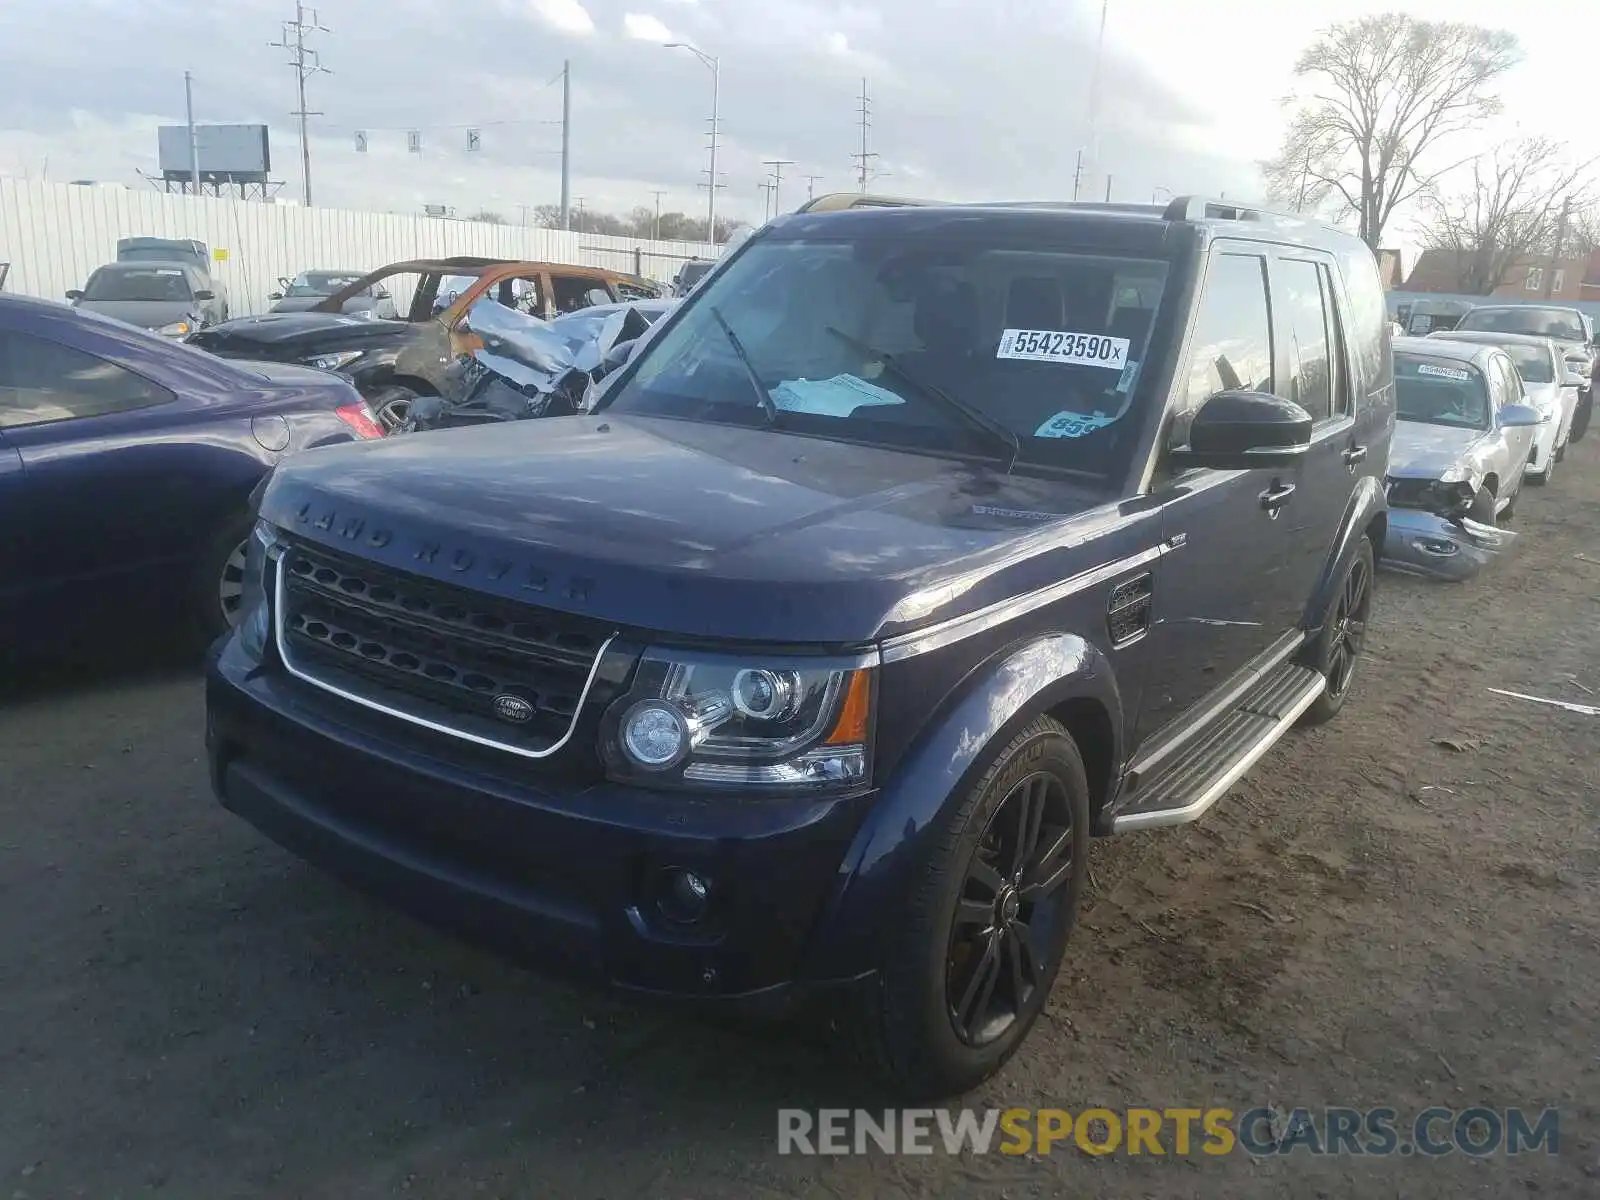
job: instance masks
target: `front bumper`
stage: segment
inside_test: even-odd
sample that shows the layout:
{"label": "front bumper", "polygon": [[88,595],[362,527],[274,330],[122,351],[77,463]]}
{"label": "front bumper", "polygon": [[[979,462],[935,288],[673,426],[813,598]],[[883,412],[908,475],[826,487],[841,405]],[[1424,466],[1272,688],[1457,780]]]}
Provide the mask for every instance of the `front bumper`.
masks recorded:
{"label": "front bumper", "polygon": [[[517,765],[458,758],[443,748],[250,662],[230,638],[214,648],[207,670],[207,747],[213,787],[221,803],[290,851],[429,923],[540,969],[655,995],[784,1010],[814,989],[855,983],[871,973],[870,963],[849,967],[830,952],[829,921],[845,881],[842,865],[872,795],[778,800],[652,793],[605,783],[569,786],[517,777]],[[690,868],[712,882],[707,918],[691,925],[668,922],[655,903],[661,871]]]}
{"label": "front bumper", "polygon": [[1517,535],[1513,531],[1500,529],[1464,518],[1449,519],[1420,509],[1390,507],[1382,559],[1385,566],[1406,573],[1454,581],[1470,579],[1508,547]]}

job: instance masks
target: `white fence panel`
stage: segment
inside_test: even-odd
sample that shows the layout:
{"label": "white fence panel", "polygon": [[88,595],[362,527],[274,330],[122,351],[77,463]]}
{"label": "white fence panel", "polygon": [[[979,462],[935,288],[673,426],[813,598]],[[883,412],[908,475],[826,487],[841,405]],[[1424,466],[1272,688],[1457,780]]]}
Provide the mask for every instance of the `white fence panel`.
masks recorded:
{"label": "white fence panel", "polygon": [[81,287],[95,267],[114,259],[119,237],[142,236],[198,239],[226,257],[212,266],[227,288],[232,312],[239,316],[266,311],[279,279],[313,267],[366,271],[406,259],[467,255],[609,267],[666,281],[688,257],[715,257],[716,248],[698,243],[664,242],[425,217],[279,205],[100,186],[73,185],[0,177],[0,262],[10,262],[6,291],[60,300],[68,289]]}

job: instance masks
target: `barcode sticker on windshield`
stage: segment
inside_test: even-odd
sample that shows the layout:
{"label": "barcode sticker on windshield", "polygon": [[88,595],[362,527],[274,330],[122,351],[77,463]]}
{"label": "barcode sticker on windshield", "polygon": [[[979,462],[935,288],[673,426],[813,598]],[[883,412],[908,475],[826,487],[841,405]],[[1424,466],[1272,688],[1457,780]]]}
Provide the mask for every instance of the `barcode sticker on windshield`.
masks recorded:
{"label": "barcode sticker on windshield", "polygon": [[1130,344],[1128,339],[1106,335],[1040,330],[1006,329],[1002,333],[996,357],[1002,359],[1050,362],[1068,365],[1096,366],[1121,371],[1126,362]]}
{"label": "barcode sticker on windshield", "polygon": [[1462,369],[1436,366],[1424,363],[1416,365],[1416,374],[1420,375],[1433,376],[1459,381],[1470,381],[1471,377],[1469,372]]}
{"label": "barcode sticker on windshield", "polygon": [[1063,411],[1048,419],[1032,435],[1041,438],[1074,438],[1084,436],[1113,422],[1117,418],[1097,411],[1092,414],[1084,414]]}

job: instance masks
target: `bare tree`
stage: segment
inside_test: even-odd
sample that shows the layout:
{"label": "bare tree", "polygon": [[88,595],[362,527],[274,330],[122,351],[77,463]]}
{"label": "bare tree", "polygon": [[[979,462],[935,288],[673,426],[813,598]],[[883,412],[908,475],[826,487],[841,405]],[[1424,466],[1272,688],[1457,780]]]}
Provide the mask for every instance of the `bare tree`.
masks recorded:
{"label": "bare tree", "polygon": [[[1585,191],[1593,162],[1569,163],[1563,145],[1545,138],[1528,138],[1508,143],[1473,161],[1470,187],[1448,195],[1435,186],[1424,195],[1421,231],[1425,247],[1447,252],[1455,258],[1462,292],[1487,296],[1505,281],[1512,267],[1542,253],[1560,256],[1564,249],[1555,244],[1564,231],[1570,246],[1570,213],[1583,211],[1590,201]],[[1568,229],[1561,229],[1563,207],[1569,212]]]}
{"label": "bare tree", "polygon": [[1272,197],[1307,211],[1331,204],[1342,214],[1355,214],[1360,235],[1375,251],[1394,209],[1435,182],[1442,169],[1424,170],[1422,160],[1443,141],[1500,111],[1492,86],[1521,56],[1515,36],[1460,23],[1423,21],[1395,12],[1332,25],[1302,54],[1294,69],[1303,89],[1289,101],[1293,113],[1279,154],[1262,165]]}
{"label": "bare tree", "polygon": [[1600,249],[1600,198],[1591,194],[1575,204],[1569,216],[1567,236],[1563,251],[1565,255],[1584,256]]}

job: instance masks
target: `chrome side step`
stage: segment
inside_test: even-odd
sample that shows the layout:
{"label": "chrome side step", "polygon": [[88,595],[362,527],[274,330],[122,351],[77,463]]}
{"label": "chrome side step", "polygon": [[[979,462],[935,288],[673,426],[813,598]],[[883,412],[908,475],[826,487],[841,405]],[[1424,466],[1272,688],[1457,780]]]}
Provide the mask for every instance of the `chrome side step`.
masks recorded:
{"label": "chrome side step", "polygon": [[1113,817],[1111,831],[1116,834],[1194,822],[1207,811],[1267,752],[1326,689],[1325,676],[1297,663],[1285,663],[1270,672],[1155,776],[1139,788],[1128,807]]}

